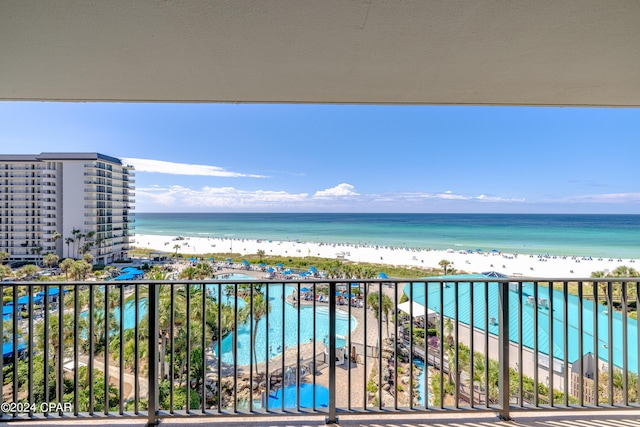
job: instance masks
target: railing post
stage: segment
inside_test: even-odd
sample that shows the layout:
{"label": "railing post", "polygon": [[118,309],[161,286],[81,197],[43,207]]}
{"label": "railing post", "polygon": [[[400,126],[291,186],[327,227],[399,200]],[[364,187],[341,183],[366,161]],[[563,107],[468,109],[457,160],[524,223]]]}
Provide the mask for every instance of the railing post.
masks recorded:
{"label": "railing post", "polygon": [[329,371],[328,369],[329,377],[328,381],[329,389],[329,400],[328,404],[329,408],[329,413],[326,419],[326,424],[338,424],[338,419],[336,415],[336,297],[336,282],[329,282],[329,337],[328,341],[329,349]]}
{"label": "railing post", "polygon": [[499,398],[500,410],[498,414],[499,418],[506,420],[510,420],[510,378],[509,353],[510,349],[509,330],[509,291],[508,282],[499,282],[499,303],[498,307],[499,311],[499,348],[498,352],[499,362]]}
{"label": "railing post", "polygon": [[148,347],[149,358],[148,375],[148,426],[157,425],[157,419],[156,417],[159,404],[158,401],[158,338],[159,334],[158,319],[159,289],[158,284],[150,283],[148,285],[149,292],[148,299],[148,311],[149,324]]}

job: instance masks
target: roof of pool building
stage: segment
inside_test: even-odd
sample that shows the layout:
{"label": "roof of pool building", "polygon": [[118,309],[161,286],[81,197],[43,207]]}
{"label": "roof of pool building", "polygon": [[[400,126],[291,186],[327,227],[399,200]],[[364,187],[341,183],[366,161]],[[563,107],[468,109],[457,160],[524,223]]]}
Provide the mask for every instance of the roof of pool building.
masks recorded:
{"label": "roof of pool building", "polygon": [[[443,316],[455,320],[455,309],[457,303],[459,323],[469,326],[470,322],[471,307],[473,307],[473,322],[476,330],[485,331],[488,325],[488,333],[498,336],[499,303],[498,282],[488,282],[488,316],[485,318],[485,282],[474,282],[473,279],[487,279],[487,275],[456,275],[424,278],[423,280],[437,280],[439,282],[413,283],[413,300],[425,306],[425,290],[428,289],[427,300],[428,308],[440,314],[440,291],[443,291]],[[537,336],[537,349],[540,354],[549,355],[550,323],[553,328],[553,358],[560,361],[565,359],[564,330],[564,293],[554,289],[550,295],[548,287],[539,285],[537,293],[538,303],[537,308],[537,334],[534,328],[535,321],[534,284],[527,282],[522,283],[522,312],[520,316],[519,310],[517,284],[509,282],[509,338],[512,343],[519,343],[518,323],[522,321],[522,346],[533,350]],[[623,369],[623,314],[618,312],[609,313],[607,305],[596,304],[598,333],[597,352],[598,358],[608,364],[609,346],[613,346],[613,365],[618,368]],[[581,357],[579,345],[579,297],[568,294],[567,299],[567,361],[572,364]],[[582,305],[583,353],[595,353],[594,342],[594,301],[583,300]],[[637,320],[627,317],[628,371],[638,373],[638,353]],[[612,315],[613,331],[612,341],[608,335],[608,323]],[[410,298],[410,285],[403,292]],[[473,282],[473,304],[471,306],[471,292]],[[456,296],[456,281],[458,285],[458,295]]]}

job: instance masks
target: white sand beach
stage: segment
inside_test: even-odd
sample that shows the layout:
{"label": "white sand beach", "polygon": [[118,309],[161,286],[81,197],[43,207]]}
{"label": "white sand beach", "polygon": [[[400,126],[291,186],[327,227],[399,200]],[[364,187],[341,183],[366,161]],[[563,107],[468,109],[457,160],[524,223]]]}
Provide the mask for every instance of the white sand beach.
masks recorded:
{"label": "white sand beach", "polygon": [[330,244],[222,238],[186,237],[182,240],[175,240],[177,236],[147,235],[137,235],[134,246],[144,248],[174,253],[176,244],[180,245],[179,253],[185,255],[231,253],[245,255],[255,254],[262,249],[266,256],[273,256],[339,258],[350,261],[385,265],[430,268],[439,268],[440,260],[448,260],[456,270],[471,273],[494,271],[512,276],[547,278],[589,278],[593,271],[612,271],[619,266],[625,265],[636,269],[640,268],[640,260],[631,259],[588,257],[573,257],[569,255],[548,255],[510,254],[495,252],[482,253],[453,250],[423,250],[406,248],[341,244]]}

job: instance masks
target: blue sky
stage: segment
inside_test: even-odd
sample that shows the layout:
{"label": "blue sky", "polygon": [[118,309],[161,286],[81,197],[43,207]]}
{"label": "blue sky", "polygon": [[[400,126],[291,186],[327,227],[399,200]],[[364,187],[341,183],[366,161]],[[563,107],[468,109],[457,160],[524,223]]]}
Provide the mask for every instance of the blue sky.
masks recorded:
{"label": "blue sky", "polygon": [[640,156],[640,109],[414,106],[187,104],[156,104],[0,102],[0,145],[4,153],[36,154],[45,151],[95,151],[125,159],[136,167],[136,211],[145,212],[345,212],[580,213],[640,213],[640,176],[637,169]]}

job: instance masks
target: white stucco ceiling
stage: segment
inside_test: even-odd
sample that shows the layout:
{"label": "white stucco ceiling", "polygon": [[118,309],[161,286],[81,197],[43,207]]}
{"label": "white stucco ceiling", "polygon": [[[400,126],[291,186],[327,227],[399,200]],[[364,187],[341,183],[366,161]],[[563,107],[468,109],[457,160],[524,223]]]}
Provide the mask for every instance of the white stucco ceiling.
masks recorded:
{"label": "white stucco ceiling", "polygon": [[640,0],[533,0],[529,1],[467,0],[422,0],[410,1],[362,0],[238,0],[218,1],[188,0],[161,1],[139,0],[0,0],[0,100],[31,100],[338,103],[627,106],[640,106]]}

